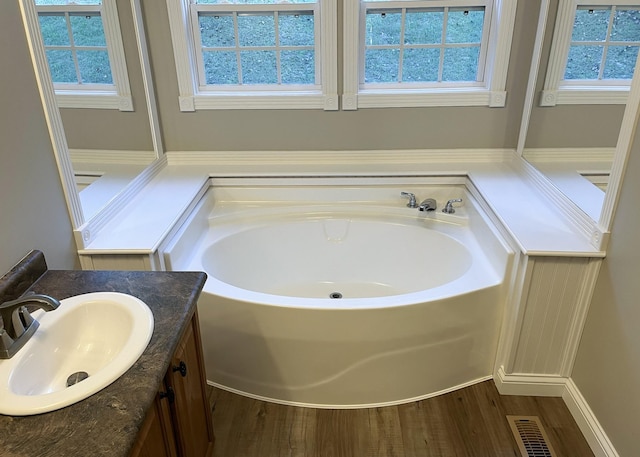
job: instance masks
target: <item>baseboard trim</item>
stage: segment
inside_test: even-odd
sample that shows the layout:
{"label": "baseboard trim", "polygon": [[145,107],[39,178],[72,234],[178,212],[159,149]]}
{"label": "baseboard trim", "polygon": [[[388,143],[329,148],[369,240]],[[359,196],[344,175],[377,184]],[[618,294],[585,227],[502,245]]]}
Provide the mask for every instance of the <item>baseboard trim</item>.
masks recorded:
{"label": "baseboard trim", "polygon": [[582,432],[590,447],[594,453],[595,457],[620,457],[585,399],[572,379],[568,378],[565,386],[565,390],[562,397],[578,426]]}
{"label": "baseboard trim", "polygon": [[500,394],[505,395],[520,395],[535,396],[562,397],[565,389],[566,378],[558,376],[546,375],[510,374],[506,374],[501,366],[494,377],[494,381]]}
{"label": "baseboard trim", "polygon": [[500,394],[505,395],[549,396],[562,398],[590,447],[595,457],[619,457],[619,455],[593,412],[572,379],[559,376],[545,375],[505,374],[503,367],[500,367],[494,377],[494,382]]}

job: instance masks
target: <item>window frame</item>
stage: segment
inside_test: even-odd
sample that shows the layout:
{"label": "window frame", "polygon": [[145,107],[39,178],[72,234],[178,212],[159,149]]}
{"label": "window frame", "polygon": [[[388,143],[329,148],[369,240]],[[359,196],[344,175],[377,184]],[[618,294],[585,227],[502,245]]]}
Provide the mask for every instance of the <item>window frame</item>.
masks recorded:
{"label": "window frame", "polygon": [[198,12],[226,9],[249,11],[309,10],[309,3],[291,4],[260,4],[242,5],[216,4],[212,5],[202,4],[195,6],[194,0],[167,0],[167,5],[178,79],[179,99],[180,110],[184,112],[211,109],[313,109],[338,110],[337,81],[337,0],[318,0],[314,8],[314,32],[316,48],[320,52],[315,52],[316,76],[320,76],[320,84],[308,85],[219,85],[204,85],[199,82],[203,72],[199,29],[196,29]]}
{"label": "window frame", "polygon": [[[53,83],[57,103],[60,108],[75,108],[116,109],[122,111],[134,111],[133,104],[117,9],[116,0],[102,0],[102,5],[36,5],[34,0],[22,0],[28,13],[25,17],[27,25],[30,29],[37,31],[43,50],[45,49],[39,23],[39,13],[99,13],[102,20],[112,76],[113,84],[104,85],[82,84],[67,84]],[[50,76],[48,61],[46,67],[46,74]]]}
{"label": "window frame", "polygon": [[548,66],[540,99],[539,105],[549,107],[561,104],[626,104],[632,80],[612,80],[608,83],[603,82],[591,83],[581,83],[577,81],[566,81],[564,78],[577,7],[588,6],[640,6],[640,0],[570,0],[559,3],[553,35]]}
{"label": "window frame", "polygon": [[[365,7],[360,0],[345,0],[344,5],[344,91],[342,98],[342,106],[344,110],[355,110],[361,108],[390,107],[470,106],[504,107],[506,103],[506,82],[517,4],[517,0],[491,0],[492,10],[484,67],[484,81],[475,83],[441,83],[429,85],[412,85],[377,87],[372,84],[366,85],[362,83],[364,67],[364,35]],[[467,6],[464,2],[457,0],[432,1],[421,6],[419,1],[390,0],[400,7],[431,7],[444,6],[456,8]]]}

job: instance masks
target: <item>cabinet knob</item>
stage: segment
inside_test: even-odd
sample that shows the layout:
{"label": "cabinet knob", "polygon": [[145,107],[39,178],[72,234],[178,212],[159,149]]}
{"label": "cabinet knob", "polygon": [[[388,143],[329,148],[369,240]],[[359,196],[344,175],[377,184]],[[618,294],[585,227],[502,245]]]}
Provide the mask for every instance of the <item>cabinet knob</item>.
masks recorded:
{"label": "cabinet knob", "polygon": [[173,372],[178,372],[180,373],[182,377],[186,377],[187,373],[187,367],[184,361],[180,361],[179,365],[171,367]]}
{"label": "cabinet knob", "polygon": [[168,387],[166,392],[159,392],[159,396],[161,400],[162,399],[167,398],[171,404],[172,403],[173,403],[175,399],[175,393],[172,387]]}

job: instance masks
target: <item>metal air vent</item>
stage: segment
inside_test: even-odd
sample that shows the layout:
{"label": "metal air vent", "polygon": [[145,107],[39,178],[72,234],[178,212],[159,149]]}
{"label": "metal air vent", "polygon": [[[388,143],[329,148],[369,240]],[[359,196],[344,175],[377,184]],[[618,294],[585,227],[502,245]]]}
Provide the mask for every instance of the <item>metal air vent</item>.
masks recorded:
{"label": "metal air vent", "polygon": [[506,416],[515,439],[519,447],[522,457],[555,457],[556,455],[550,444],[546,433],[537,416]]}

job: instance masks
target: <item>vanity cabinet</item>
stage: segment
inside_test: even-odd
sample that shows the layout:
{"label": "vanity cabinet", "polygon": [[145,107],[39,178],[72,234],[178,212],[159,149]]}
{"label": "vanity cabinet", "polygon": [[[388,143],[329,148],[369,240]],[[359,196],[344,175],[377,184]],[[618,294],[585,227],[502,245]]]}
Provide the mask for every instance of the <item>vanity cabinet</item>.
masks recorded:
{"label": "vanity cabinet", "polygon": [[131,455],[133,457],[196,457],[212,455],[214,440],[211,413],[207,400],[205,375],[202,354],[202,349],[197,312],[197,310],[184,332],[176,349],[152,407],[148,412]]}

